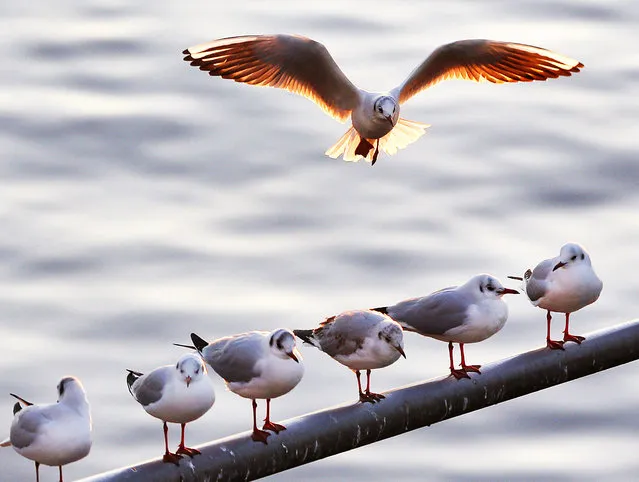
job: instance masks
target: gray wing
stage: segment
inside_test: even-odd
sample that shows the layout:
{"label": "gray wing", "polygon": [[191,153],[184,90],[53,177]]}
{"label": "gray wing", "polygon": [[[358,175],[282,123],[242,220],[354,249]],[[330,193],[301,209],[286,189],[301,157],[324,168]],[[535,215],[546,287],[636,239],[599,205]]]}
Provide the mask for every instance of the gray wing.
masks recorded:
{"label": "gray wing", "polygon": [[419,66],[412,72],[402,85],[393,91],[401,103],[439,81],[447,79],[465,79],[479,82],[486,81],[494,83],[517,82],[527,82],[570,75],[581,70],[583,64],[566,56],[541,48],[523,44],[478,39],[457,41],[439,47]]}
{"label": "gray wing", "polygon": [[349,355],[362,348],[365,339],[372,334],[376,326],[385,318],[383,314],[370,311],[350,311],[341,314],[332,319],[328,320],[315,330],[313,334],[315,338],[319,343],[322,351],[332,357],[340,355]]}
{"label": "gray wing", "polygon": [[554,266],[554,259],[547,259],[538,264],[534,269],[530,277],[526,281],[526,291],[527,295],[531,301],[535,302],[545,295],[547,286],[547,276],[551,273]]}
{"label": "gray wing", "polygon": [[41,430],[42,426],[49,422],[52,418],[51,413],[52,406],[36,406],[32,407],[27,407],[20,411],[11,427],[10,436],[11,443],[14,447],[19,448],[27,447],[33,443]]}
{"label": "gray wing", "polygon": [[466,320],[468,308],[473,301],[470,296],[452,288],[448,288],[424,297],[409,299],[387,308],[388,315],[409,331],[414,331],[426,335],[443,335],[449,330],[463,324]]}
{"label": "gray wing", "polygon": [[141,377],[132,385],[131,390],[138,402],[144,406],[147,406],[160,400],[165,386],[171,374],[170,370],[174,369],[173,365],[165,367],[161,367]]}
{"label": "gray wing", "polygon": [[293,35],[258,35],[226,38],[188,48],[182,53],[186,54],[185,60],[214,76],[219,76],[239,82],[255,85],[278,87],[303,96],[315,102],[328,114],[341,121],[346,120],[359,101],[359,91],[347,78],[339,68],[327,50],[322,44],[305,37]]}
{"label": "gray wing", "polygon": [[202,353],[205,360],[213,369],[218,374],[227,382],[247,382],[260,375],[260,371],[256,368],[256,364],[263,354],[264,339],[266,332],[252,332],[220,339],[213,342],[206,347]]}

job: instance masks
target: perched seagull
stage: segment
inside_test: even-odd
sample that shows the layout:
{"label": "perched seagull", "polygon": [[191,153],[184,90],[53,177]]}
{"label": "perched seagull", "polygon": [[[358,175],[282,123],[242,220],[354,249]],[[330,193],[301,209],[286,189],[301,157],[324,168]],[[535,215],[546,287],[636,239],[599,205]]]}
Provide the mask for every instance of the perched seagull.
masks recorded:
{"label": "perched seagull", "polygon": [[[194,456],[201,453],[197,450],[185,446],[185,425],[203,416],[214,404],[215,396],[212,380],[207,376],[207,370],[201,358],[194,354],[186,354],[179,359],[175,365],[163,366],[155,369],[146,375],[132,370],[128,370],[127,383],[130,393],[143,407],[147,413],[163,421],[165,445],[164,462],[178,465],[182,455]],[[170,453],[168,445],[168,422],[181,424],[181,441],[175,453]]]}
{"label": "perched seagull", "polygon": [[315,102],[329,115],[343,123],[351,116],[352,126],[326,154],[334,159],[343,154],[345,161],[355,161],[364,158],[375,164],[380,149],[389,155],[417,140],[429,125],[400,118],[400,105],[416,94],[444,79],[463,79],[496,83],[523,82],[568,76],[579,71],[583,64],[569,57],[541,48],[523,44],[485,40],[463,40],[440,46],[413,71],[404,82],[389,92],[372,93],[359,89],[350,82],[321,43],[302,36],[281,34],[244,36],[225,38],[194,46],[184,50],[185,60],[214,76],[254,85],[278,87],[303,96]]}
{"label": "perched seagull", "polygon": [[57,387],[59,397],[57,403],[42,405],[35,405],[14,394],[10,395],[18,400],[13,409],[14,417],[11,427],[9,439],[0,443],[2,447],[11,446],[21,455],[35,462],[36,481],[39,482],[39,464],[59,467],[59,481],[63,482],[62,466],[79,460],[88,455],[92,444],[92,424],[89,404],[83,387],[79,379],[72,377],[63,377]]}
{"label": "perched seagull", "polygon": [[[389,317],[383,314],[368,310],[345,311],[337,316],[329,317],[316,328],[311,330],[294,330],[295,335],[324,352],[340,363],[354,371],[357,378],[360,402],[369,402],[374,403],[384,398],[384,395],[370,392],[370,380],[371,370],[385,367],[390,365],[399,359],[400,355],[406,358],[403,347],[403,332],[400,325]],[[362,391],[360,376],[360,370],[366,370],[367,378],[366,392]]]}
{"label": "perched seagull", "polygon": [[[464,344],[483,341],[501,330],[508,318],[508,306],[502,299],[503,294],[519,294],[515,290],[504,287],[499,280],[489,274],[478,274],[461,286],[442,289],[424,297],[408,299],[389,307],[375,308],[374,310],[387,314],[406,330],[411,331],[443,341],[448,342],[451,374],[457,379],[470,378],[467,371],[479,373],[480,365],[467,365],[465,359]],[[461,369],[455,369],[453,359],[453,343],[458,343],[461,354]]]}
{"label": "perched seagull", "polygon": [[[286,329],[278,329],[272,332],[254,331],[221,338],[209,343],[194,333],[190,335],[195,348],[218,375],[223,378],[229,390],[241,396],[252,400],[253,416],[253,427],[252,440],[266,443],[270,434],[266,429],[278,433],[287,427],[270,421],[270,405],[271,399],[279,397],[291,391],[301,380],[304,372],[301,355],[297,349],[293,333]],[[257,399],[266,399],[266,417],[262,430],[257,428]]]}
{"label": "perched seagull", "polygon": [[[532,271],[528,268],[523,277],[509,276],[509,278],[523,281],[526,293],[532,304],[543,309],[547,310],[547,347],[551,349],[563,349],[563,343],[571,341],[579,344],[586,338],[569,333],[569,320],[570,314],[596,301],[602,291],[603,283],[597,276],[592,267],[590,257],[580,245],[575,243],[568,243],[561,247],[559,256],[540,262]],[[563,340],[559,341],[550,339],[551,312],[565,313],[565,327]]]}

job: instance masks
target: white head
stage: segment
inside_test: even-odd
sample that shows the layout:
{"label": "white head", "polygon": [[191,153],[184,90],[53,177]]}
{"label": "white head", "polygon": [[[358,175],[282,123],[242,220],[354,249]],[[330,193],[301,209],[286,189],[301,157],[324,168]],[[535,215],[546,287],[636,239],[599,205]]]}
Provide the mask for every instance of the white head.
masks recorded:
{"label": "white head", "polygon": [[190,353],[182,356],[177,362],[175,368],[179,379],[185,383],[187,387],[193,382],[206,375],[207,371],[201,357],[192,353]]}
{"label": "white head", "polygon": [[57,386],[58,396],[58,403],[76,406],[86,406],[88,409],[88,402],[84,388],[82,384],[78,378],[71,376],[66,376],[60,380]]}
{"label": "white head", "polygon": [[301,355],[297,349],[294,333],[287,329],[277,329],[270,334],[269,339],[269,345],[272,352],[277,356],[283,359],[289,358],[299,363],[301,359]]}
{"label": "white head", "polygon": [[394,127],[398,121],[399,115],[399,106],[394,98],[389,96],[380,96],[375,100],[373,109],[375,118],[381,121],[390,123]]}
{"label": "white head", "polygon": [[392,347],[396,350],[405,358],[403,336],[403,331],[399,324],[393,321],[389,321],[389,323],[384,323],[381,328],[378,334],[379,339],[385,341]]}
{"label": "white head", "polygon": [[513,289],[504,287],[498,279],[488,274],[479,274],[470,279],[464,286],[466,287],[478,298],[498,299],[505,294],[518,294],[519,292]]}
{"label": "white head", "polygon": [[553,272],[561,268],[566,269],[584,263],[589,266],[591,266],[591,261],[589,256],[579,244],[573,243],[568,243],[561,247],[558,263],[553,268]]}

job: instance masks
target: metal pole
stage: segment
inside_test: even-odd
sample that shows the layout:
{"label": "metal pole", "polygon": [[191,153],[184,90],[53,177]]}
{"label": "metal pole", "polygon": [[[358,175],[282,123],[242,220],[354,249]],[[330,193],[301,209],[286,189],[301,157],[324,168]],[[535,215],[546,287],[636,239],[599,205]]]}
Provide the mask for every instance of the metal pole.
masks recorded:
{"label": "metal pole", "polygon": [[178,467],[156,459],[87,478],[83,482],[157,481],[176,481],[253,480],[365,445],[540,390],[639,359],[639,321],[634,321],[589,334],[581,345],[569,343],[564,351],[542,348],[484,366],[481,375],[472,375],[472,379],[456,380],[449,376],[392,390],[386,393],[386,399],[376,404],[357,403],[330,408],[285,421],[287,430],[269,438],[268,445],[252,441],[248,432],[228,437],[198,447],[203,453],[192,459],[184,458]]}

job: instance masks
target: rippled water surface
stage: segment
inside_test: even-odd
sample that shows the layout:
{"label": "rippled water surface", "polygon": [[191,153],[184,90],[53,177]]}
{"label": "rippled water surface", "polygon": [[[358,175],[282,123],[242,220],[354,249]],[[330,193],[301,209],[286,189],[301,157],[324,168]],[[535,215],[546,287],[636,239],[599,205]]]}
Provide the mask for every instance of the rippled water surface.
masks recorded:
{"label": "rippled water surface", "polygon": [[[93,406],[95,440],[91,456],[64,469],[70,480],[158,456],[162,449],[161,425],[136,405],[126,390],[124,367],[145,371],[175,361],[182,352],[170,343],[187,341],[191,330],[211,338],[248,330],[312,326],[326,316],[347,309],[382,305],[464,281],[475,273],[516,274],[542,258],[554,256],[566,240],[584,243],[605,286],[600,301],[573,316],[574,332],[583,333],[636,318],[639,217],[637,122],[639,115],[639,3],[628,1],[542,1],[262,2],[110,2],[70,0],[19,2],[1,2],[3,41],[0,45],[0,220],[0,437],[9,431],[13,391],[36,401],[54,401],[56,382],[67,373],[82,378]],[[631,364],[274,476],[281,480],[623,480],[637,475],[638,364]],[[184,48],[219,36],[294,31],[322,41],[356,85],[375,90],[393,87],[437,45],[462,38],[492,38],[540,45],[580,59],[587,67],[575,77],[542,83],[500,86],[445,82],[412,99],[402,110],[404,117],[433,124],[420,141],[375,165],[343,163],[322,155],[346,130],[307,101],[282,91],[243,86],[209,77],[181,61]],[[272,403],[276,421],[354,399],[355,379],[347,369],[305,346],[306,376],[296,390]],[[501,334],[466,350],[473,363],[486,363],[543,345],[544,312],[513,296],[509,321]],[[407,359],[375,374],[375,388],[382,390],[447,374],[446,345],[410,334],[406,338]],[[250,403],[224,390],[216,377],[217,404],[188,431],[193,445],[250,428]],[[33,464],[8,449],[0,450],[0,480],[33,480]],[[55,480],[55,469],[42,468],[42,480]]]}

